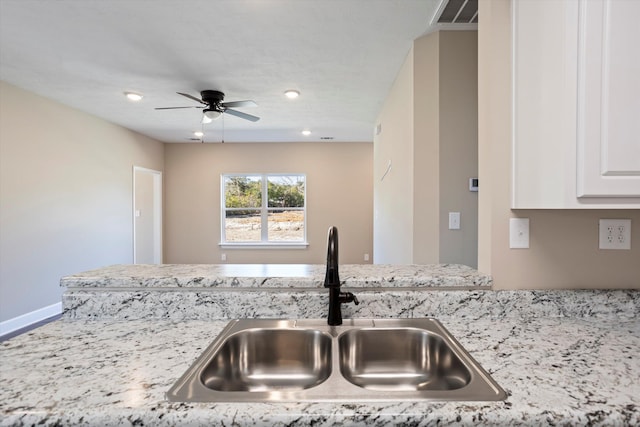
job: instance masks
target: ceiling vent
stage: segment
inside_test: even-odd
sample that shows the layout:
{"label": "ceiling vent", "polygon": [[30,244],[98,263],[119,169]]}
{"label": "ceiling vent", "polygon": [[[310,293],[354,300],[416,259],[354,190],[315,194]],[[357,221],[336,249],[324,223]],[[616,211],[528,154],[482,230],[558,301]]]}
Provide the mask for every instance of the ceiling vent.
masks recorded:
{"label": "ceiling vent", "polygon": [[447,0],[440,8],[441,12],[437,21],[438,24],[478,24],[478,0]]}

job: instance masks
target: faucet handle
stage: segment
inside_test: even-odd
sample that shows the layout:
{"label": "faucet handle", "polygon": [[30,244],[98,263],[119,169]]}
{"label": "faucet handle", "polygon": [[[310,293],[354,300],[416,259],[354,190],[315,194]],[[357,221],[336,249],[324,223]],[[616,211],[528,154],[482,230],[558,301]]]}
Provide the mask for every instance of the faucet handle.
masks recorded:
{"label": "faucet handle", "polygon": [[359,305],[359,302],[357,298],[353,293],[349,292],[342,292],[340,296],[340,302],[343,303],[347,303],[352,302],[356,305]]}

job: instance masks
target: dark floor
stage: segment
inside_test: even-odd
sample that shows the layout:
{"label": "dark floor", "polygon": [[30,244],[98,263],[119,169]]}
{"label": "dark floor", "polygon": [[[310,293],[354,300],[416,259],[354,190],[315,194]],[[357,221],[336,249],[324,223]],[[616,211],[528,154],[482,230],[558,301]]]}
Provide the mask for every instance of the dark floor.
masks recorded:
{"label": "dark floor", "polygon": [[60,319],[62,316],[62,314],[59,314],[40,321],[25,327],[9,333],[0,336],[0,342],[2,342],[20,335],[42,326],[53,321]]}

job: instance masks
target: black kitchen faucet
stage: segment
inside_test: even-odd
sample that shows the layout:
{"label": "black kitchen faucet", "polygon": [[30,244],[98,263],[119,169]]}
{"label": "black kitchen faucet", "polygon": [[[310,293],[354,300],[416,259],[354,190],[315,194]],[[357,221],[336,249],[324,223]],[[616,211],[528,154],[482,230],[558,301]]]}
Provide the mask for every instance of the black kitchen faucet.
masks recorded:
{"label": "black kitchen faucet", "polygon": [[358,306],[359,302],[355,295],[350,292],[340,292],[340,285],[341,287],[338,268],[338,232],[337,227],[333,226],[329,228],[328,237],[327,263],[324,287],[329,288],[329,300],[328,325],[334,326],[342,324],[341,304],[353,302]]}

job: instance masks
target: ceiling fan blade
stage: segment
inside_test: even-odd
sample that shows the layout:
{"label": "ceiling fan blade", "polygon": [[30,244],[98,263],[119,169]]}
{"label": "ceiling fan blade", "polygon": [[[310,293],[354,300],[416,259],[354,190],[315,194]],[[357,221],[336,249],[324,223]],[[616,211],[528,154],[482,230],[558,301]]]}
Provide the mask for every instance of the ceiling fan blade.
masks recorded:
{"label": "ceiling fan blade", "polygon": [[257,107],[257,105],[254,101],[250,100],[246,100],[242,101],[237,101],[227,102],[220,104],[224,107],[234,107],[232,108],[239,107]]}
{"label": "ceiling fan blade", "polygon": [[225,111],[224,112],[234,116],[254,122],[256,122],[261,119],[259,117],[248,114],[235,110],[229,109],[225,109]]}
{"label": "ceiling fan blade", "polygon": [[178,94],[186,97],[196,101],[204,105],[208,105],[208,104],[200,99],[197,98],[191,95],[185,93],[177,92],[176,93]]}
{"label": "ceiling fan blade", "polygon": [[157,107],[154,109],[159,110],[176,109],[195,108],[203,108],[205,107],[195,106],[182,106],[180,107]]}

